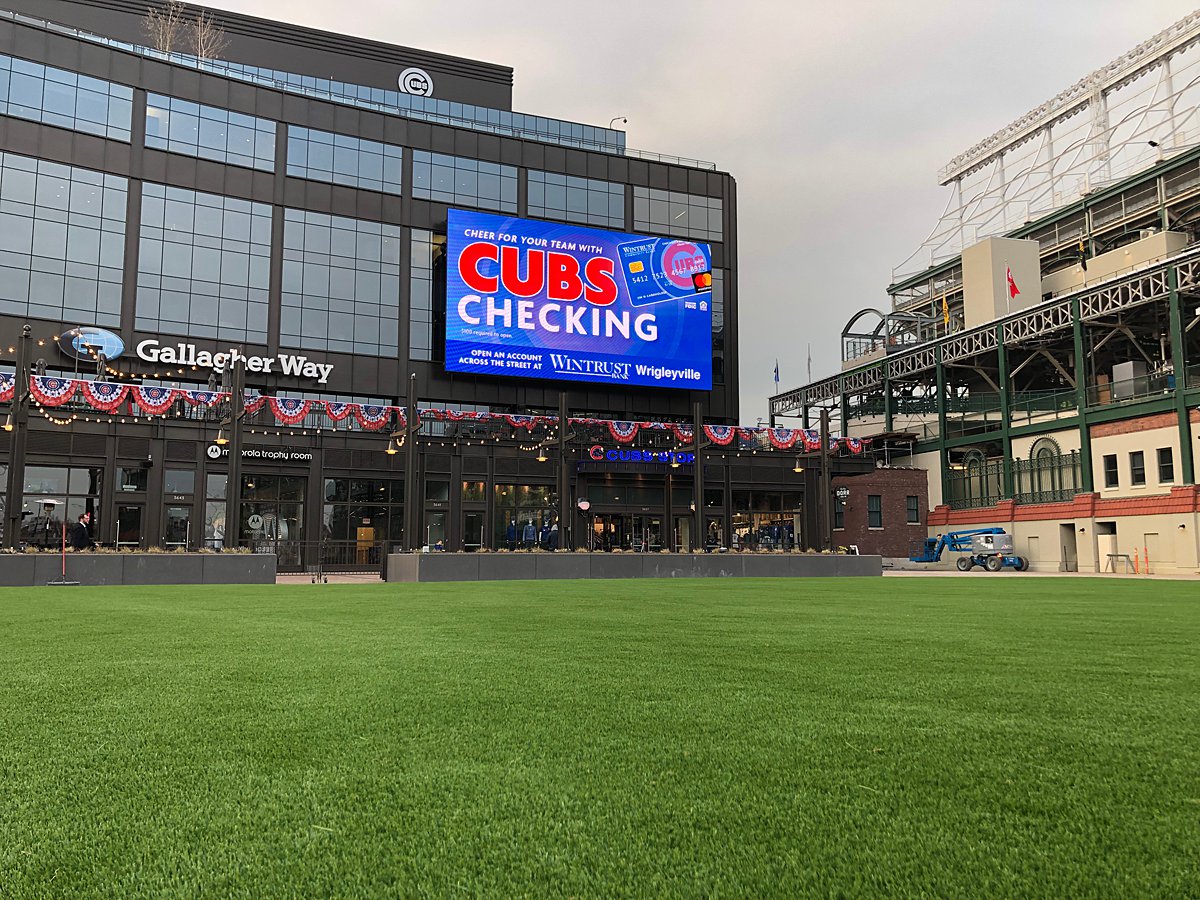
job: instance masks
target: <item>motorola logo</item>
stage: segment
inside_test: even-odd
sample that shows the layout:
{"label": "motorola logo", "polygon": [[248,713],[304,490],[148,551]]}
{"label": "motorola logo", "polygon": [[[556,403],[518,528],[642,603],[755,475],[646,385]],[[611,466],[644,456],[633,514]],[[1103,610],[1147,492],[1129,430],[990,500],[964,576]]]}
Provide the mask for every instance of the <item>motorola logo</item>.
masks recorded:
{"label": "motorola logo", "polygon": [[427,71],[414,67],[405,69],[399,76],[398,83],[401,91],[407,93],[420,96],[432,96],[434,89],[433,79]]}
{"label": "motorola logo", "polygon": [[226,449],[216,444],[210,444],[206,449],[206,454],[209,459],[215,460],[220,458],[228,452]]}

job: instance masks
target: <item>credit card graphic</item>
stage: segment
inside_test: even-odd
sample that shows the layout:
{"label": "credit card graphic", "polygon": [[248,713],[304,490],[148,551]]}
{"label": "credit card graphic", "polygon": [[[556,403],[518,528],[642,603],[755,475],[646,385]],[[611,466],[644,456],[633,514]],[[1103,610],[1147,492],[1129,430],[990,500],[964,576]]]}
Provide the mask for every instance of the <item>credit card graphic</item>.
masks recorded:
{"label": "credit card graphic", "polygon": [[711,255],[707,245],[665,238],[646,238],[617,245],[623,273],[630,297],[631,305],[637,307],[670,300],[689,298],[711,291]]}

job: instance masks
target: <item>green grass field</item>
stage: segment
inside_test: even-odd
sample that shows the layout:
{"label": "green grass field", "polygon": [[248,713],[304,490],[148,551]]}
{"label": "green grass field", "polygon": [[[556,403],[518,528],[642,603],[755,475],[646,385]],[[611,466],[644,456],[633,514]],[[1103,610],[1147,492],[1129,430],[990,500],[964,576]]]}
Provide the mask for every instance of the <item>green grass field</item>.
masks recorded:
{"label": "green grass field", "polygon": [[873,580],[602,582],[205,588],[0,590],[0,897],[205,897],[826,895],[1115,897],[1200,896],[1200,592],[1193,582],[962,576]]}

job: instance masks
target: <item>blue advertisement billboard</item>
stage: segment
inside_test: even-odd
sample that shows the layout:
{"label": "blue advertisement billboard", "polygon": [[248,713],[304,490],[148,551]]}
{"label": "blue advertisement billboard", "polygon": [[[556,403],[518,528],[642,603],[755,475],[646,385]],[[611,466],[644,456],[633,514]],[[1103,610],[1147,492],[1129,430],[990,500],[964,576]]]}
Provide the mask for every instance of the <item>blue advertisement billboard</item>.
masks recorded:
{"label": "blue advertisement billboard", "polygon": [[707,244],[450,209],[448,221],[446,315],[446,369],[450,371],[607,384],[706,390],[711,389],[711,251]]}

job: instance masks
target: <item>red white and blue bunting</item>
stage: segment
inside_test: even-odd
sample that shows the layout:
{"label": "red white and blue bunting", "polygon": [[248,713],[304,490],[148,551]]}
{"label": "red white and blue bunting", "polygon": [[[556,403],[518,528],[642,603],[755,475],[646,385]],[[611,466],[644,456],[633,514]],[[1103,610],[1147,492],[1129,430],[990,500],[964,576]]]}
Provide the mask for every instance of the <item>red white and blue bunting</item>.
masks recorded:
{"label": "red white and blue bunting", "polygon": [[303,421],[308,414],[311,404],[309,400],[294,398],[280,398],[272,396],[268,398],[268,404],[276,420],[282,424],[294,426]]}
{"label": "red white and blue bunting", "polygon": [[131,389],[131,393],[134,403],[143,411],[152,415],[161,415],[166,413],[177,399],[177,390],[169,388],[157,387],[136,386]]}
{"label": "red white and blue bunting", "polygon": [[74,396],[77,386],[77,381],[49,376],[31,376],[30,381],[30,392],[34,400],[46,407],[56,407],[65,404]]}
{"label": "red white and blue bunting", "polygon": [[188,390],[182,392],[184,400],[192,406],[211,407],[228,398],[228,394],[219,392],[196,390]]}
{"label": "red white and blue bunting", "polygon": [[355,404],[341,402],[325,401],[324,405],[326,414],[330,419],[336,423],[344,420],[353,414]]}
{"label": "red white and blue bunting", "polygon": [[[29,381],[31,397],[43,407],[60,407],[77,398],[97,411],[114,416],[124,403],[153,416],[165,415],[178,400],[196,407],[211,408],[230,401],[229,393],[122,384],[51,376],[31,376]],[[335,424],[352,418],[364,430],[379,431],[394,421],[399,429],[409,425],[405,407],[277,397],[247,393],[244,408],[247,415],[255,415],[266,406],[277,423],[287,426],[301,425],[308,417],[322,415]],[[811,453],[822,450],[820,433],[815,429],[764,428],[705,424],[702,433],[711,446],[742,450],[800,450]],[[416,423],[422,418],[454,422],[504,423],[514,430],[533,435],[538,429],[558,426],[558,416],[479,412],[429,408],[417,410]],[[694,444],[693,426],[685,423],[613,420],[588,417],[571,417],[570,425],[605,429],[615,442],[631,445],[641,431],[669,431],[680,444]],[[870,439],[830,436],[827,451],[862,455],[870,445]],[[13,402],[17,380],[12,373],[0,373],[0,402]]]}
{"label": "red white and blue bunting", "polygon": [[669,426],[677,439],[684,444],[690,444],[693,440],[693,430],[691,426],[675,424],[673,423]]}
{"label": "red white and blue bunting", "polygon": [[79,384],[82,395],[92,408],[104,412],[115,412],[126,400],[130,390],[130,385],[96,381],[80,381]]}
{"label": "red white and blue bunting", "polygon": [[775,449],[784,450],[788,450],[795,446],[799,432],[791,429],[777,428],[771,428],[767,430],[767,436],[770,443]]}
{"label": "red white and blue bunting", "polygon": [[630,443],[635,439],[639,429],[639,423],[624,421],[608,421],[607,424],[608,429],[613,439],[621,443]]}
{"label": "red white and blue bunting", "polygon": [[731,426],[711,425],[703,425],[705,435],[711,443],[721,446],[727,446],[734,440],[737,435],[737,431],[735,427]]}
{"label": "red white and blue bunting", "polygon": [[354,412],[356,420],[363,429],[374,431],[384,428],[390,420],[392,408],[386,406],[356,405]]}

